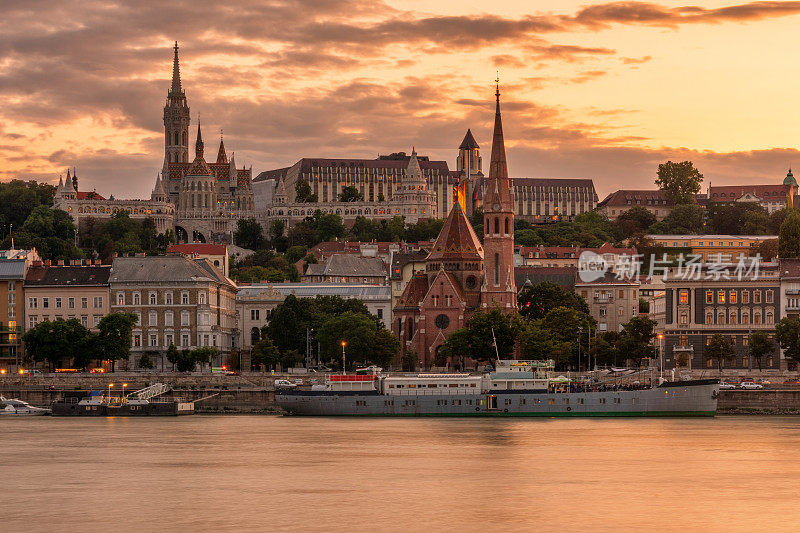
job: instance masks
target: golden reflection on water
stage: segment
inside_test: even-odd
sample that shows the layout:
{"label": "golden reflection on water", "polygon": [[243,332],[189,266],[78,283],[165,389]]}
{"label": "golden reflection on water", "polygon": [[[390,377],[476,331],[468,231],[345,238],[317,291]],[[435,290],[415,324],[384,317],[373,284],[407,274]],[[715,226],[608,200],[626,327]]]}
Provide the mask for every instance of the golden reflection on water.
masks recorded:
{"label": "golden reflection on water", "polygon": [[715,419],[413,419],[297,418],[253,416],[197,416],[176,418],[76,419],[43,417],[0,421],[2,509],[0,531],[224,531],[613,531],[637,529],[722,531],[800,529],[800,465],[800,418],[719,417]]}

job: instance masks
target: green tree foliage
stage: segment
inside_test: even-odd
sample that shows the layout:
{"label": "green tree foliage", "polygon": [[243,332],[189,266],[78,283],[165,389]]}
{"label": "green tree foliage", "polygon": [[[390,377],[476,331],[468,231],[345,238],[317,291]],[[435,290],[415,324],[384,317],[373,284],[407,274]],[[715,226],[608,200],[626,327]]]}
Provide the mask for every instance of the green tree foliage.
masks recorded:
{"label": "green tree foliage", "polygon": [[[616,243],[621,240],[621,231],[619,227],[595,211],[584,213],[576,216],[574,221],[561,221],[550,224],[533,226],[515,231],[515,243],[525,246],[566,246],[599,247],[605,242]],[[477,227],[473,226],[478,234],[482,235],[482,225],[479,232]]]}
{"label": "green tree foliage", "polygon": [[259,250],[264,246],[265,242],[261,226],[255,218],[245,218],[237,221],[237,227],[234,233],[234,242],[239,246],[252,250]]}
{"label": "green tree foliage", "polygon": [[269,231],[269,242],[272,247],[279,252],[285,251],[288,247],[288,238],[284,235],[285,231],[285,226],[284,222],[278,219],[276,219],[270,222]]}
{"label": "green tree foliage", "polygon": [[643,298],[640,297],[638,306],[639,314],[648,314],[650,311],[650,303],[647,299]]}
{"label": "green tree foliage", "polygon": [[182,349],[178,355],[177,360],[175,364],[179,372],[189,372],[194,370],[196,366],[196,362],[192,355],[192,351],[187,349]]}
{"label": "green tree foliage", "polygon": [[167,360],[172,366],[173,372],[176,366],[181,359],[181,355],[177,348],[174,344],[170,344],[167,350],[166,355]]}
{"label": "green tree foliage", "polygon": [[307,255],[308,248],[305,246],[293,246],[288,249],[284,255],[286,261],[291,264],[295,263]]}
{"label": "green tree foliage", "polygon": [[522,289],[518,297],[518,303],[520,315],[527,319],[540,319],[553,309],[560,307],[571,308],[588,316],[589,312],[588,304],[582,297],[573,291],[566,291],[556,284],[549,282],[541,282]]}
{"label": "green tree foliage", "polygon": [[768,356],[775,351],[775,342],[770,337],[768,333],[764,331],[754,331],[748,337],[748,349],[751,357],[756,360],[760,372],[762,370],[762,366],[761,362],[763,358]]}
{"label": "green tree foliage", "polygon": [[316,210],[313,215],[304,219],[289,230],[288,237],[288,241],[291,246],[300,245],[311,247],[323,241],[329,241],[344,237],[347,233],[347,229],[342,220],[340,215],[329,213],[324,213],[320,210]]}
{"label": "green tree foliage", "polygon": [[[274,251],[262,249],[244,259],[237,261],[231,270],[230,277],[241,283],[248,283],[267,282],[276,283],[286,281],[300,281],[300,276],[295,265],[287,261],[288,257]],[[297,252],[304,247],[295,248],[291,258],[295,257]]]}
{"label": "green tree foliage", "polygon": [[251,365],[256,368],[258,368],[262,365],[267,369],[272,368],[279,363],[280,352],[270,338],[265,336],[265,337],[255,344],[251,352]]}
{"label": "green tree foliage", "polygon": [[779,239],[768,239],[760,242],[756,248],[757,254],[761,256],[762,260],[767,261],[771,261],[778,256],[778,249]]}
{"label": "green tree foliage", "polygon": [[[14,225],[13,231],[14,243],[17,248],[36,248],[43,259],[55,260],[60,259],[77,259],[85,257],[83,252],[74,245],[76,229],[70,215],[64,211],[53,209],[45,205],[38,205],[32,209],[22,225]],[[10,247],[12,237],[7,235],[2,244],[3,247]]]}
{"label": "green tree foliage", "polygon": [[775,329],[776,332],[775,337],[784,353],[785,357],[800,363],[800,318],[796,317],[787,317],[780,320]]}
{"label": "green tree foliage", "polygon": [[408,372],[417,370],[419,363],[419,357],[415,351],[408,351],[403,354],[401,358],[402,370]]}
{"label": "green tree foliage", "polygon": [[725,336],[719,333],[712,335],[712,336],[705,348],[704,354],[707,357],[717,361],[719,371],[721,372],[722,362],[726,360],[732,360],[735,355],[734,350],[729,339]]}
{"label": "green tree foliage", "polygon": [[112,313],[102,318],[98,324],[99,334],[99,342],[104,355],[103,358],[112,362],[112,372],[114,371],[116,361],[120,359],[128,359],[130,355],[130,349],[132,341],[132,333],[133,327],[138,323],[138,315],[131,313]]}
{"label": "green tree foliage", "polygon": [[59,366],[62,361],[66,361],[68,366],[72,364],[72,359],[78,355],[78,350],[82,347],[89,332],[77,319],[64,320],[60,319],[53,321],[44,321],[29,329],[23,336],[28,354],[37,362],[47,362],[51,370]]}
{"label": "green tree foliage", "polygon": [[620,333],[613,331],[607,331],[596,336],[591,347],[591,353],[597,365],[604,366],[617,366],[619,361],[623,361],[624,357],[621,356],[619,346],[620,342]]}
{"label": "green tree foliage", "polygon": [[[465,326],[451,333],[440,348],[440,353],[454,364],[460,364],[464,357],[469,357],[478,362],[486,362],[496,359],[498,354],[500,359],[506,359],[511,358],[515,342],[520,339],[524,331],[524,323],[518,314],[504,314],[499,308],[493,308],[487,311],[478,311],[468,320]],[[493,341],[493,331],[496,339],[496,350]]]}
{"label": "green tree foliage", "polygon": [[655,183],[660,189],[664,191],[674,204],[683,204],[694,203],[694,195],[700,191],[703,176],[693,165],[691,161],[686,161],[679,163],[669,161],[658,166],[657,175]]}
{"label": "green tree foliage", "polygon": [[649,230],[650,233],[663,235],[666,234],[699,234],[703,231],[705,222],[705,209],[695,204],[681,204],[673,207],[669,214],[662,220],[652,225]]}
{"label": "green tree foliage", "polygon": [[375,335],[373,352],[370,358],[371,362],[383,368],[388,368],[394,364],[395,359],[399,353],[401,348],[400,340],[390,331],[384,328],[379,328]]}
{"label": "green tree foliage", "polygon": [[620,228],[623,238],[628,238],[632,236],[647,233],[649,228],[658,221],[655,215],[642,206],[635,206],[621,214],[617,219],[617,224]]}
{"label": "green tree foliage", "polygon": [[302,179],[297,179],[295,186],[295,201],[303,203],[315,203],[319,201],[317,195],[312,193],[312,189],[310,185],[306,180]]}
{"label": "green tree foliage", "polygon": [[636,363],[637,368],[641,366],[643,359],[655,357],[656,349],[652,343],[655,336],[654,330],[657,324],[657,322],[644,316],[636,316],[623,326],[618,346],[621,352],[626,358],[631,359]]}
{"label": "green tree foliage", "polygon": [[35,208],[41,206],[48,207],[52,206],[55,192],[55,186],[40,183],[33,180],[25,181],[15,179],[8,182],[0,182],[0,233],[5,237],[11,225],[13,225],[13,231],[20,230]]}
{"label": "green tree foliage", "polygon": [[190,356],[195,365],[199,364],[202,371],[204,365],[212,364],[210,363],[219,356],[219,351],[216,347],[202,346],[190,351]]}
{"label": "green tree foliage", "polygon": [[363,194],[354,186],[347,185],[349,186],[344,186],[339,194],[338,199],[341,202],[358,202],[364,200]]}
{"label": "green tree foliage", "polygon": [[320,343],[320,355],[329,360],[341,360],[342,350],[341,342],[346,341],[347,364],[351,367],[354,362],[365,363],[373,361],[376,334],[378,329],[376,323],[365,314],[349,311],[339,315],[330,317],[322,325],[317,335],[317,339]]}
{"label": "green tree foliage", "polygon": [[770,235],[776,235],[779,233],[780,227],[788,214],[792,209],[788,208],[784,208],[777,211],[772,212],[769,216],[768,230]]}
{"label": "green tree foliage", "polygon": [[783,223],[781,224],[779,233],[778,254],[779,258],[800,258],[800,213],[793,209],[786,216]]}
{"label": "green tree foliage", "polygon": [[154,359],[158,356],[158,352],[151,351],[147,351],[142,354],[139,359],[138,364],[140,368],[149,370],[155,368]]}
{"label": "green tree foliage", "polygon": [[176,242],[173,230],[168,230],[161,234],[157,234],[154,221],[151,217],[141,221],[131,219],[127,211],[120,211],[112,215],[110,219],[104,222],[93,218],[85,218],[79,231],[79,240],[84,250],[90,255],[97,254],[105,262],[110,262],[115,253],[120,254],[139,253],[143,252],[153,255],[165,253],[167,245]]}
{"label": "green tree foliage", "polygon": [[437,237],[442,228],[444,223],[444,219],[431,218],[429,219],[421,220],[414,224],[409,224],[405,230],[405,239],[409,242],[432,241]]}
{"label": "green tree foliage", "polygon": [[735,202],[731,203],[711,202],[707,208],[707,218],[708,232],[716,234],[739,235],[748,234],[746,230],[756,232],[755,234],[767,234],[769,219],[765,209],[756,203]]}

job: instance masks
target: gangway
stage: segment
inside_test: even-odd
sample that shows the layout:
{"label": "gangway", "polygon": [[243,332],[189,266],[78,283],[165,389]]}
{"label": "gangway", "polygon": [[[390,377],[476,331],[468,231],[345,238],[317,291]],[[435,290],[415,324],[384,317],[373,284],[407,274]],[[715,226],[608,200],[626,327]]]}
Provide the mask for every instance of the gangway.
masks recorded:
{"label": "gangway", "polygon": [[139,390],[132,392],[127,396],[140,400],[150,400],[150,399],[165,393],[171,388],[167,385],[162,383],[155,383],[155,384]]}

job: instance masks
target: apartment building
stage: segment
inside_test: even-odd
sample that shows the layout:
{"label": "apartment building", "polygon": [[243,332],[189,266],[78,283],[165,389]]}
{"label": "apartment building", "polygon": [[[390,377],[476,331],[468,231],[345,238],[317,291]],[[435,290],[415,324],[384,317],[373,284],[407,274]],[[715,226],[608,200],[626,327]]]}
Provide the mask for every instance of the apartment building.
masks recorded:
{"label": "apartment building", "polygon": [[629,279],[618,279],[615,275],[608,273],[602,278],[595,281],[587,282],[579,280],[575,285],[575,291],[585,299],[589,307],[590,313],[598,323],[597,330],[600,333],[607,331],[622,331],[622,325],[628,322],[633,317],[638,316],[640,283],[637,278]]}
{"label": "apartment building", "polygon": [[22,326],[24,322],[23,286],[26,270],[26,261],[22,259],[0,259],[0,368],[8,371],[10,367],[15,371],[22,355]]}
{"label": "apartment building", "polygon": [[751,257],[756,255],[760,244],[766,241],[777,239],[777,236],[746,235],[647,235],[646,237],[656,245],[666,248],[668,254],[670,248],[675,249],[675,253],[690,253],[700,256],[703,262],[722,262],[737,261],[741,257]]}

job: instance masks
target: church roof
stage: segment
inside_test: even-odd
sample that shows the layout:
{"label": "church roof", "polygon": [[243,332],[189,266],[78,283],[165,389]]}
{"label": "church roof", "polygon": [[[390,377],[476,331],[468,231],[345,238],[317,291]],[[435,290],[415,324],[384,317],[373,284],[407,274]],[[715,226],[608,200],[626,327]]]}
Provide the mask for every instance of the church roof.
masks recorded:
{"label": "church roof", "polygon": [[478,144],[475,140],[469,128],[459,148],[460,149],[475,149],[480,148]]}
{"label": "church roof", "polygon": [[197,156],[193,162],[192,162],[187,171],[187,175],[196,176],[214,176],[209,166],[202,156],[201,154]]}
{"label": "church roof", "polygon": [[797,182],[795,178],[792,173],[791,169],[790,168],[783,182],[783,185],[794,186],[794,187],[798,186]]}
{"label": "church roof", "polygon": [[455,202],[435,242],[427,260],[483,260],[483,248],[475,232],[460,206],[460,202]]}
{"label": "church roof", "polygon": [[423,272],[417,272],[409,281],[400,297],[398,299],[395,308],[410,307],[418,307],[427,294],[429,288],[427,275]]}

